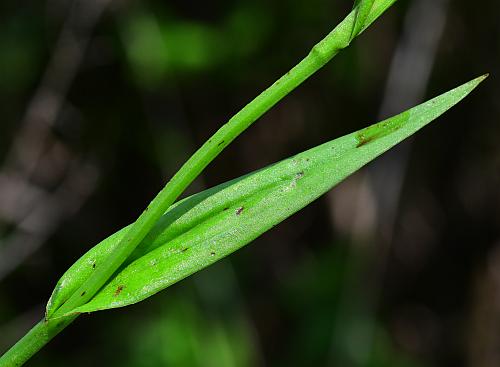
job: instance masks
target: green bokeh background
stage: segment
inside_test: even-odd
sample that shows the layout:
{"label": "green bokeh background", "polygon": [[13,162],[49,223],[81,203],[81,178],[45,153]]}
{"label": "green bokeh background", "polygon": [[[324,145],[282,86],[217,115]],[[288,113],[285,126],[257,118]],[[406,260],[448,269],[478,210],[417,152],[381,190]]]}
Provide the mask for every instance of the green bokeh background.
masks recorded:
{"label": "green bokeh background", "polygon": [[[493,1],[440,0],[443,18],[431,23],[433,9],[428,0],[400,0],[345,51],[262,118],[221,154],[189,189],[189,193],[213,186],[364,126],[449,89],[486,72],[493,74],[473,95],[402,147],[341,184],[338,188],[227,259],[135,306],[81,317],[30,361],[27,366],[327,366],[352,367],[500,366],[500,234],[499,61],[500,5]],[[6,349],[43,315],[43,307],[58,277],[93,244],[134,220],[167,179],[230,116],[301,59],[353,7],[350,1],[316,0],[161,1],[157,0],[44,1],[2,2],[0,12],[0,352]],[[57,193],[68,175],[83,172],[54,207],[23,192],[7,205],[18,179],[44,195]],[[413,89],[421,57],[427,57],[429,76],[413,99],[405,98]],[[18,256],[30,242],[36,243],[21,261],[3,274],[1,265],[10,262],[8,247]],[[392,73],[399,70],[399,92],[393,93],[390,107],[382,108]],[[435,50],[408,40],[425,38],[424,33],[442,34]],[[401,191],[388,185],[395,160],[400,176]],[[405,69],[393,62],[399,52],[410,54],[409,45],[414,45]],[[35,218],[50,219],[34,227],[26,218],[44,208],[48,213]],[[12,239],[21,232],[32,236],[12,246]],[[48,97],[36,106],[40,90]],[[33,146],[42,148],[31,157]]]}

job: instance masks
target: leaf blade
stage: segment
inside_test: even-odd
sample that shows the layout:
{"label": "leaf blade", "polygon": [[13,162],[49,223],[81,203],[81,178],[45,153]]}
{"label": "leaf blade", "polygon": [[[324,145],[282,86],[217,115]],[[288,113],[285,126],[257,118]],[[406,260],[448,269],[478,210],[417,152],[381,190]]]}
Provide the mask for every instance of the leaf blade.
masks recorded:
{"label": "leaf blade", "polygon": [[[148,251],[125,267],[86,304],[67,313],[91,312],[130,305],[148,297],[237,250],[314,200],[361,167],[428,124],[468,95],[487,76],[482,76],[431,100],[389,119],[321,145],[252,174],[233,181],[205,196],[203,200],[191,207],[185,215],[191,211],[202,211],[208,207],[218,208],[212,214],[175,238],[170,238],[163,244]],[[235,199],[228,207],[227,197]]]}

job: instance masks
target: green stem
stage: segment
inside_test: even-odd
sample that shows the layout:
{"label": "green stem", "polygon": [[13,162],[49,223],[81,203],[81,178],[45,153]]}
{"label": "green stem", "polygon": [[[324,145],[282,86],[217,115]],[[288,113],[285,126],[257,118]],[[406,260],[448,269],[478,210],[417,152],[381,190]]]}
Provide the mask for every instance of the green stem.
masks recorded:
{"label": "green stem", "polygon": [[2,356],[0,358],[0,367],[8,367],[21,366],[45,345],[55,336],[78,317],[76,316],[71,316],[69,317],[59,318],[47,321],[44,319],[37,324],[21,339]]}
{"label": "green stem", "polygon": [[[243,108],[214,134],[179,170],[153,200],[128,231],[114,252],[110,254],[105,264],[98,268],[76,292],[54,314],[60,316],[74,312],[78,312],[77,308],[90,300],[128,257],[149,232],[163,214],[202,171],[222,150],[255,121],[304,81],[321,68],[341,50],[348,46],[353,37],[352,31],[357,23],[357,11],[353,10],[336,28],[314,47],[303,60]],[[371,13],[365,17],[365,23],[356,36],[365,29],[389,7],[397,0],[378,0],[371,7]]]}

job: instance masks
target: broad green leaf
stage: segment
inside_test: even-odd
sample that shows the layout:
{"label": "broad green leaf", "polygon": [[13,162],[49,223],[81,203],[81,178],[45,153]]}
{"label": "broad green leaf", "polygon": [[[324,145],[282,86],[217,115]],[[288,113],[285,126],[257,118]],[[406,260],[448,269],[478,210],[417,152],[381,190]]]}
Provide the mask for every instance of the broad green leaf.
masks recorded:
{"label": "broad green leaf", "polygon": [[[470,93],[487,76],[482,76],[429,101],[384,121],[316,147],[263,169],[197,194],[178,202],[169,209],[133,254],[104,287],[87,303],[67,313],[91,312],[134,304],[217,261],[240,248],[316,199],[351,174],[381,154],[411,135],[446,111]],[[106,258],[120,240],[125,228],[94,247],[71,267],[58,282],[47,308],[47,317],[51,316],[64,302]]]}

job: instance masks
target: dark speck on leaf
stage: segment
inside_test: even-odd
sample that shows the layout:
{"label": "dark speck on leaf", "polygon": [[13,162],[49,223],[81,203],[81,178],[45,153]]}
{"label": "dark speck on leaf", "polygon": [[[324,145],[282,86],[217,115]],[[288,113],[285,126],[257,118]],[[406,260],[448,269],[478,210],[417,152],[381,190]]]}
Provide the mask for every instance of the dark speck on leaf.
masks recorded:
{"label": "dark speck on leaf", "polygon": [[225,211],[226,211],[230,208],[228,207],[226,207],[222,210]]}
{"label": "dark speck on leaf", "polygon": [[215,256],[216,253],[212,251],[213,252],[210,252],[211,257],[212,256]]}
{"label": "dark speck on leaf", "polygon": [[96,267],[96,263],[93,263],[92,266],[93,269],[97,268]]}
{"label": "dark speck on leaf", "polygon": [[120,287],[119,285],[114,293],[115,298],[117,296],[121,293],[125,286],[124,285],[120,285]]}
{"label": "dark speck on leaf", "polygon": [[239,207],[236,211],[236,215],[238,215],[238,216],[243,212],[244,208],[242,205],[241,207]]}
{"label": "dark speck on leaf", "polygon": [[85,291],[81,293],[82,298],[86,293],[86,291]]}
{"label": "dark speck on leaf", "polygon": [[186,252],[189,248],[187,247],[183,248],[181,251],[182,253]]}
{"label": "dark speck on leaf", "polygon": [[224,144],[226,142],[223,140],[219,142],[217,146],[219,147],[220,146]]}

